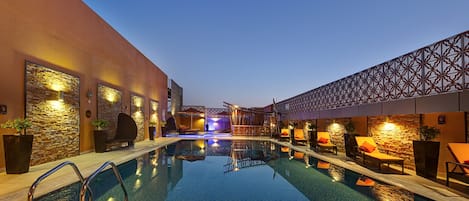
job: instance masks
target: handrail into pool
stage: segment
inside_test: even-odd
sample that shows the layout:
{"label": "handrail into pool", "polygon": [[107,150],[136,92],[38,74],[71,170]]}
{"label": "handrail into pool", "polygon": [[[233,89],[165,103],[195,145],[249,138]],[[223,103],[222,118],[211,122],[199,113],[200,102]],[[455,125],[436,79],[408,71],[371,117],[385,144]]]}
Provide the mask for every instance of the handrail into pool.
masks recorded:
{"label": "handrail into pool", "polygon": [[[65,161],[53,168],[48,171],[36,179],[36,181],[30,186],[28,194],[28,201],[33,201],[34,197],[34,192],[39,183],[46,178],[59,170],[67,165],[70,165],[73,169],[75,173],[79,178],[81,183],[84,184],[84,178],[78,168],[74,163],[69,161]],[[89,200],[92,200],[92,191],[90,191],[90,195]]]}
{"label": "handrail into pool", "polygon": [[88,186],[89,183],[101,172],[108,166],[112,166],[111,167],[116,178],[120,184],[124,193],[124,200],[127,201],[128,201],[128,195],[121,176],[117,167],[113,162],[109,161],[106,162],[94,172],[83,182],[80,193],[80,201],[85,201],[86,193],[89,187]]}

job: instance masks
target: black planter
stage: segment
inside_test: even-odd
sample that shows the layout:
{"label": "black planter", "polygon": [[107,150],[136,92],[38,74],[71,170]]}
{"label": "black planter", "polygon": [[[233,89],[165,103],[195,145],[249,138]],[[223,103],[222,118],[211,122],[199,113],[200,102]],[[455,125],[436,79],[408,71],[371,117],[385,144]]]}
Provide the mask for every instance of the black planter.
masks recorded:
{"label": "black planter", "polygon": [[352,134],[346,133],[345,135],[344,133],[344,138],[345,146],[346,156],[352,158],[354,158],[359,155],[358,151],[358,147],[357,143],[355,139],[355,136],[358,136],[358,134]]}
{"label": "black planter", "polygon": [[161,127],[161,130],[162,134],[161,132],[162,136],[162,137],[166,137],[166,131],[165,127]]}
{"label": "black planter", "polygon": [[156,131],[156,127],[152,126],[150,127],[149,128],[149,138],[150,140],[154,140],[155,133]]}
{"label": "black planter", "polygon": [[5,152],[6,174],[19,174],[28,172],[29,170],[32,151],[33,135],[3,135],[3,140]]}
{"label": "black planter", "polygon": [[106,151],[106,146],[107,134],[107,130],[95,130],[94,133],[94,138],[95,152],[98,153],[102,153]]}
{"label": "black planter", "polygon": [[294,137],[295,136],[294,131],[294,129],[290,129],[290,141],[292,145],[296,145],[296,141]]}
{"label": "black planter", "polygon": [[313,131],[308,131],[309,135],[310,149],[315,150],[316,150],[317,144],[317,131],[315,130]]}
{"label": "black planter", "polygon": [[428,141],[413,141],[413,145],[414,155],[416,170],[417,175],[430,179],[436,179],[438,164],[439,152],[440,142]]}

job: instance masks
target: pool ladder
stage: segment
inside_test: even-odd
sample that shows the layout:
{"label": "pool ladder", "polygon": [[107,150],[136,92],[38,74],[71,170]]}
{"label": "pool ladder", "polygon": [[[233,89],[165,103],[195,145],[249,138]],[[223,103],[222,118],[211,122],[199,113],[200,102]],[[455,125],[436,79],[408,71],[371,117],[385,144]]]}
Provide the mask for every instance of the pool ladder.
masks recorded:
{"label": "pool ladder", "polygon": [[[75,173],[79,178],[81,183],[84,184],[85,179],[84,178],[78,168],[74,163],[69,161],[65,161],[53,168],[48,171],[36,179],[34,183],[30,186],[28,194],[28,201],[33,201],[34,199],[34,192],[36,188],[42,180],[53,174],[64,167],[68,165],[72,167]],[[92,192],[90,189],[89,200],[92,200]]]}
{"label": "pool ladder", "polygon": [[31,186],[28,193],[28,201],[33,201],[34,197],[34,192],[39,183],[46,178],[59,170],[64,167],[68,165],[72,166],[75,173],[79,178],[82,185],[80,191],[80,201],[86,201],[86,193],[89,192],[89,196],[88,200],[91,201],[93,200],[93,193],[89,187],[89,183],[100,173],[110,165],[116,178],[120,184],[124,193],[124,201],[128,201],[128,194],[125,187],[121,176],[118,169],[114,163],[110,161],[105,162],[105,163],[91,174],[88,178],[84,179],[84,178],[78,168],[74,163],[69,161],[65,161],[45,173],[36,179],[36,180]]}
{"label": "pool ladder", "polygon": [[110,165],[113,171],[114,175],[120,184],[124,193],[124,201],[128,201],[128,194],[125,187],[121,176],[117,167],[113,162],[109,161],[106,162],[94,172],[83,182],[80,193],[80,201],[85,201],[86,193],[87,192],[89,188],[88,184],[100,173],[107,167]]}

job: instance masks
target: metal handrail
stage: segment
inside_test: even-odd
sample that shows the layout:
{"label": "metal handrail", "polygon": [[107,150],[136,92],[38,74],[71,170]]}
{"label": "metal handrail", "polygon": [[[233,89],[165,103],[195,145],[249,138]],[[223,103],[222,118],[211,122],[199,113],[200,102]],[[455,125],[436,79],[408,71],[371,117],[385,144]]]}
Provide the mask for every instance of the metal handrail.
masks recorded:
{"label": "metal handrail", "polygon": [[87,191],[89,187],[89,183],[100,173],[108,166],[112,166],[111,167],[116,178],[120,184],[124,193],[124,201],[128,201],[128,195],[120,174],[119,171],[114,163],[110,161],[107,161],[87,178],[86,179],[82,185],[80,193],[80,201],[85,201],[85,196]]}
{"label": "metal handrail", "polygon": [[[84,178],[78,168],[74,163],[69,161],[65,161],[53,168],[48,171],[42,175],[37,178],[35,182],[30,186],[28,194],[28,201],[33,201],[34,197],[34,192],[39,183],[46,178],[59,170],[67,165],[70,165],[73,169],[75,173],[79,178],[81,183],[83,184],[84,182]],[[88,200],[92,200],[92,193],[90,190],[90,199]]]}

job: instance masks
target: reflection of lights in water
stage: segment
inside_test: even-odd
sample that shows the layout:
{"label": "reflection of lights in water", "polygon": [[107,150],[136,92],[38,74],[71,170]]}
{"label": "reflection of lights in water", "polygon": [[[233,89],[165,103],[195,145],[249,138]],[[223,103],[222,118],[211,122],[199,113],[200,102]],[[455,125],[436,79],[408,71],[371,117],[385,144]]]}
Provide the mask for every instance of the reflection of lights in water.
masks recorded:
{"label": "reflection of lights in water", "polygon": [[214,147],[218,147],[221,146],[217,143],[215,142],[210,146]]}
{"label": "reflection of lights in water", "polygon": [[143,163],[143,159],[144,158],[140,157],[136,159],[137,161],[137,165],[136,172],[135,174],[139,177],[142,175],[141,170],[142,172]]}
{"label": "reflection of lights in water", "polygon": [[152,165],[155,167],[159,166],[158,165],[157,158],[155,157],[156,158],[152,158]]}
{"label": "reflection of lights in water", "polygon": [[116,199],[114,197],[110,197],[106,200],[109,201],[115,201]]}
{"label": "reflection of lights in water", "polygon": [[156,176],[158,173],[158,172],[157,168],[153,168],[152,173],[152,177]]}
{"label": "reflection of lights in water", "polygon": [[234,171],[239,171],[240,170],[237,166],[236,168],[235,166]]}
{"label": "reflection of lights in water", "polygon": [[331,165],[331,167],[329,169],[329,174],[332,178],[333,181],[337,181],[338,182],[343,180],[344,179],[345,169],[337,166]]}
{"label": "reflection of lights in water", "polygon": [[275,144],[272,143],[270,147],[270,148],[272,151],[275,150]]}
{"label": "reflection of lights in water", "polygon": [[218,142],[218,139],[213,139],[213,142],[216,143]]}
{"label": "reflection of lights in water", "polygon": [[136,179],[134,186],[135,191],[136,190],[140,188],[142,184],[141,180],[140,179]]}

